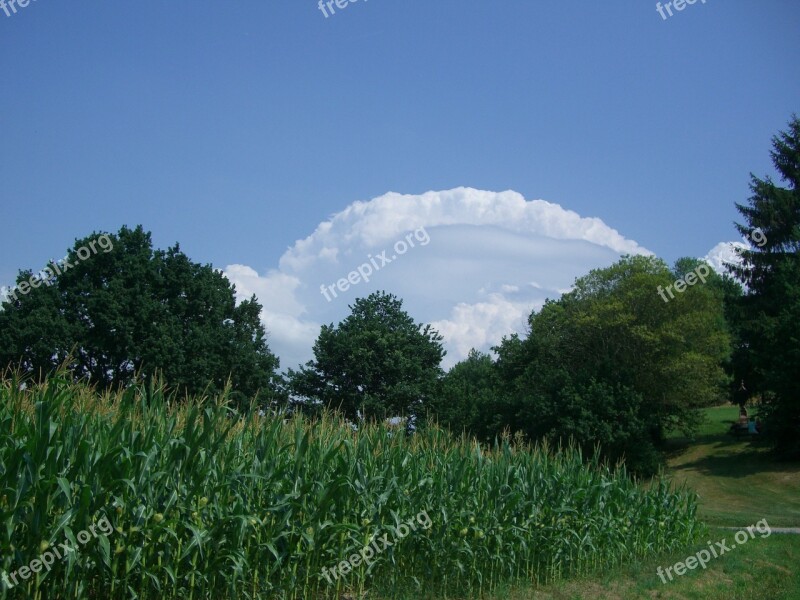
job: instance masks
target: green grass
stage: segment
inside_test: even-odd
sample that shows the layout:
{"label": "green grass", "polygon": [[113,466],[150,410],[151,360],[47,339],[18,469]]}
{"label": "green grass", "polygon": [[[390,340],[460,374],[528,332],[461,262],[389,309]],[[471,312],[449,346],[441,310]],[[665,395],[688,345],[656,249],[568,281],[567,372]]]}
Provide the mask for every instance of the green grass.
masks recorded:
{"label": "green grass", "polygon": [[[560,600],[597,599],[620,600],[638,599],[725,600],[800,600],[800,536],[774,533],[763,540],[757,533],[755,538],[708,563],[705,571],[699,567],[673,579],[663,584],[655,569],[673,565],[708,546],[702,543],[624,568],[617,568],[593,577],[580,577],[536,588],[518,589],[491,597],[497,600]],[[708,541],[732,540],[735,531],[712,528],[709,533]]]}
{"label": "green grass", "polygon": [[796,463],[780,463],[773,460],[764,444],[759,439],[747,436],[738,438],[726,433],[730,423],[738,419],[738,408],[733,405],[706,409],[706,421],[694,442],[676,436],[672,441],[669,463],[669,471],[675,481],[685,483],[699,495],[700,515],[709,524],[734,527],[750,524],[764,517],[773,527],[800,527],[800,466]]}
{"label": "green grass", "polygon": [[[703,542],[627,566],[540,586],[517,587],[491,596],[492,600],[567,600],[599,598],[613,600],[649,598],[707,600],[800,600],[800,535],[774,533],[763,539],[759,536],[711,561],[705,570],[697,569],[664,584],[655,572],[657,568],[673,565],[706,546]],[[675,481],[686,484],[699,495],[699,514],[704,520],[720,526],[745,527],[765,518],[771,527],[800,527],[800,464],[774,462],[767,449],[757,438],[747,437],[736,438],[727,433],[730,422],[738,419],[738,406],[723,406],[706,409],[706,419],[694,440],[688,440],[676,434],[672,440],[668,472]],[[737,531],[712,527],[705,541],[731,540]]]}

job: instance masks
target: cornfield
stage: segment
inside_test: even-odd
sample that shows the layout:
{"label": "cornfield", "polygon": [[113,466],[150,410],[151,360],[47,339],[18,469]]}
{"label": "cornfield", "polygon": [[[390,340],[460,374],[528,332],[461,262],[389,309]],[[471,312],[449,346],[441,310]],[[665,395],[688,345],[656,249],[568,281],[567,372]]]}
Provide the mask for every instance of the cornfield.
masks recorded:
{"label": "cornfield", "polygon": [[[375,424],[354,431],[329,414],[311,422],[300,417],[242,417],[226,407],[223,398],[177,404],[160,389],[131,388],[117,394],[96,394],[92,389],[56,375],[40,385],[23,386],[12,375],[0,382],[0,567],[6,576],[37,559],[43,552],[107,517],[114,531],[77,547],[76,551],[11,588],[3,584],[2,598],[50,599],[77,598],[201,599],[280,598],[292,599],[360,597],[369,590],[370,597],[476,597],[500,584],[523,580],[542,582],[593,571],[691,544],[701,532],[694,497],[661,481],[645,488],[628,477],[623,468],[611,468],[570,449],[554,452],[545,447],[523,447],[503,441],[490,450],[432,427],[410,437]],[[417,531],[330,585],[320,573],[423,510],[427,510],[433,526]]]}

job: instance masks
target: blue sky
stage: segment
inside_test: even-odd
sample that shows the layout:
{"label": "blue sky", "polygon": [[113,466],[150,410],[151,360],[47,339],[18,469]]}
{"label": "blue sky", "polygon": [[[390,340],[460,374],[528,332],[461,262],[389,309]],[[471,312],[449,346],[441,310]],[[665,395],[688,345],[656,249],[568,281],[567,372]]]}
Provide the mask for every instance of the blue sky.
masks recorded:
{"label": "blue sky", "polygon": [[[144,224],[160,248],[178,242],[191,259],[220,267],[245,266],[268,278],[286,251],[357,201],[368,202],[389,192],[412,195],[463,187],[498,192],[513,190],[528,200],[543,199],[586,218],[591,217],[670,262],[684,255],[703,256],[718,242],[736,240],[734,202],[747,199],[749,173],[771,174],[770,139],[800,107],[800,4],[794,0],[701,0],[664,21],[650,1],[578,2],[443,0],[361,0],[325,19],[315,0],[123,2],[37,0],[8,17],[0,10],[0,283],[12,284],[18,268],[38,268],[92,231]],[[323,319],[307,307],[294,310],[310,324]],[[452,210],[464,211],[471,193],[453,200]],[[478,295],[462,301],[478,305]],[[335,273],[353,268],[343,262]]]}

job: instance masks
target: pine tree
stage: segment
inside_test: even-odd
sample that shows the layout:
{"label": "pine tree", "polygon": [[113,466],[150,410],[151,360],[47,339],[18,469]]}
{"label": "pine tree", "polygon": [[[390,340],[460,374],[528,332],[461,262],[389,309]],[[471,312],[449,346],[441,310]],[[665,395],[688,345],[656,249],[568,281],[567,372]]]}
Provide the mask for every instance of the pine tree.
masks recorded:
{"label": "pine tree", "polygon": [[738,231],[755,243],[750,249],[741,252],[741,264],[729,269],[748,289],[742,300],[742,344],[738,351],[743,371],[737,378],[744,379],[748,390],[761,398],[766,429],[780,453],[795,457],[800,456],[800,184],[800,120],[794,115],[786,131],[773,138],[772,161],[786,187],[780,187],[768,177],[761,179],[751,174],[751,196],[747,204],[735,204],[745,220],[745,224],[736,224]]}

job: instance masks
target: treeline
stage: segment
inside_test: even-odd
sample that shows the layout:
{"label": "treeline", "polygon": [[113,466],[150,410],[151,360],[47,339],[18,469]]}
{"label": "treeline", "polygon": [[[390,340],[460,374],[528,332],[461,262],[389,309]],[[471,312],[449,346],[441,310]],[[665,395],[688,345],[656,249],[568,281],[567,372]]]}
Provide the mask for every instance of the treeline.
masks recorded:
{"label": "treeline", "polygon": [[[67,257],[74,265],[66,272],[3,303],[0,312],[0,365],[10,365],[38,379],[69,359],[73,375],[111,389],[158,376],[182,396],[225,391],[239,408],[284,409],[314,414],[324,407],[337,410],[354,423],[400,417],[410,432],[433,420],[485,442],[508,435],[528,440],[570,440],[590,451],[596,445],[610,462],[624,457],[632,471],[652,474],[659,466],[664,435],[677,428],[691,435],[703,407],[729,401],[757,400],[765,430],[781,455],[800,457],[800,122],[795,116],[786,131],[773,138],[772,159],[786,187],[753,176],[750,201],[736,206],[744,219],[737,230],[759,244],[740,253],[741,263],[721,277],[697,259],[683,258],[671,268],[657,257],[627,256],[608,268],[595,270],[576,281],[572,291],[529,315],[529,332],[503,339],[492,356],[475,352],[445,373],[440,365],[444,356],[441,336],[428,325],[416,323],[394,295],[380,292],[355,301],[343,322],[324,326],[314,346],[314,360],[282,377],[278,373],[279,361],[268,348],[256,297],[236,305],[233,285],[209,265],[194,264],[178,247],[154,251],[149,234],[140,227],[106,235],[114,248],[82,263],[77,252],[99,236],[77,240]],[[20,286],[34,274],[20,272]]]}
{"label": "treeline", "polygon": [[528,335],[505,338],[496,349],[497,359],[474,351],[444,375],[439,365],[444,353],[439,335],[428,326],[414,323],[393,295],[379,292],[354,302],[351,315],[338,325],[324,327],[314,347],[315,359],[297,371],[290,370],[287,381],[294,409],[312,411],[323,406],[342,411],[349,419],[407,417],[416,428],[433,419],[457,433],[465,432],[488,444],[509,433],[531,440],[550,439],[576,443],[590,454],[597,444],[609,460],[625,458],[630,469],[651,474],[660,462],[658,448],[672,426],[691,432],[700,408],[722,402],[729,396],[730,377],[724,368],[731,358],[731,335],[724,314],[726,295],[733,299],[742,288],[712,273],[706,285],[691,287],[666,304],[655,291],[675,281],[684,269],[694,268],[699,261],[683,260],[672,271],[657,257],[623,257],[617,264],[576,280],[575,289],[530,315]]}

